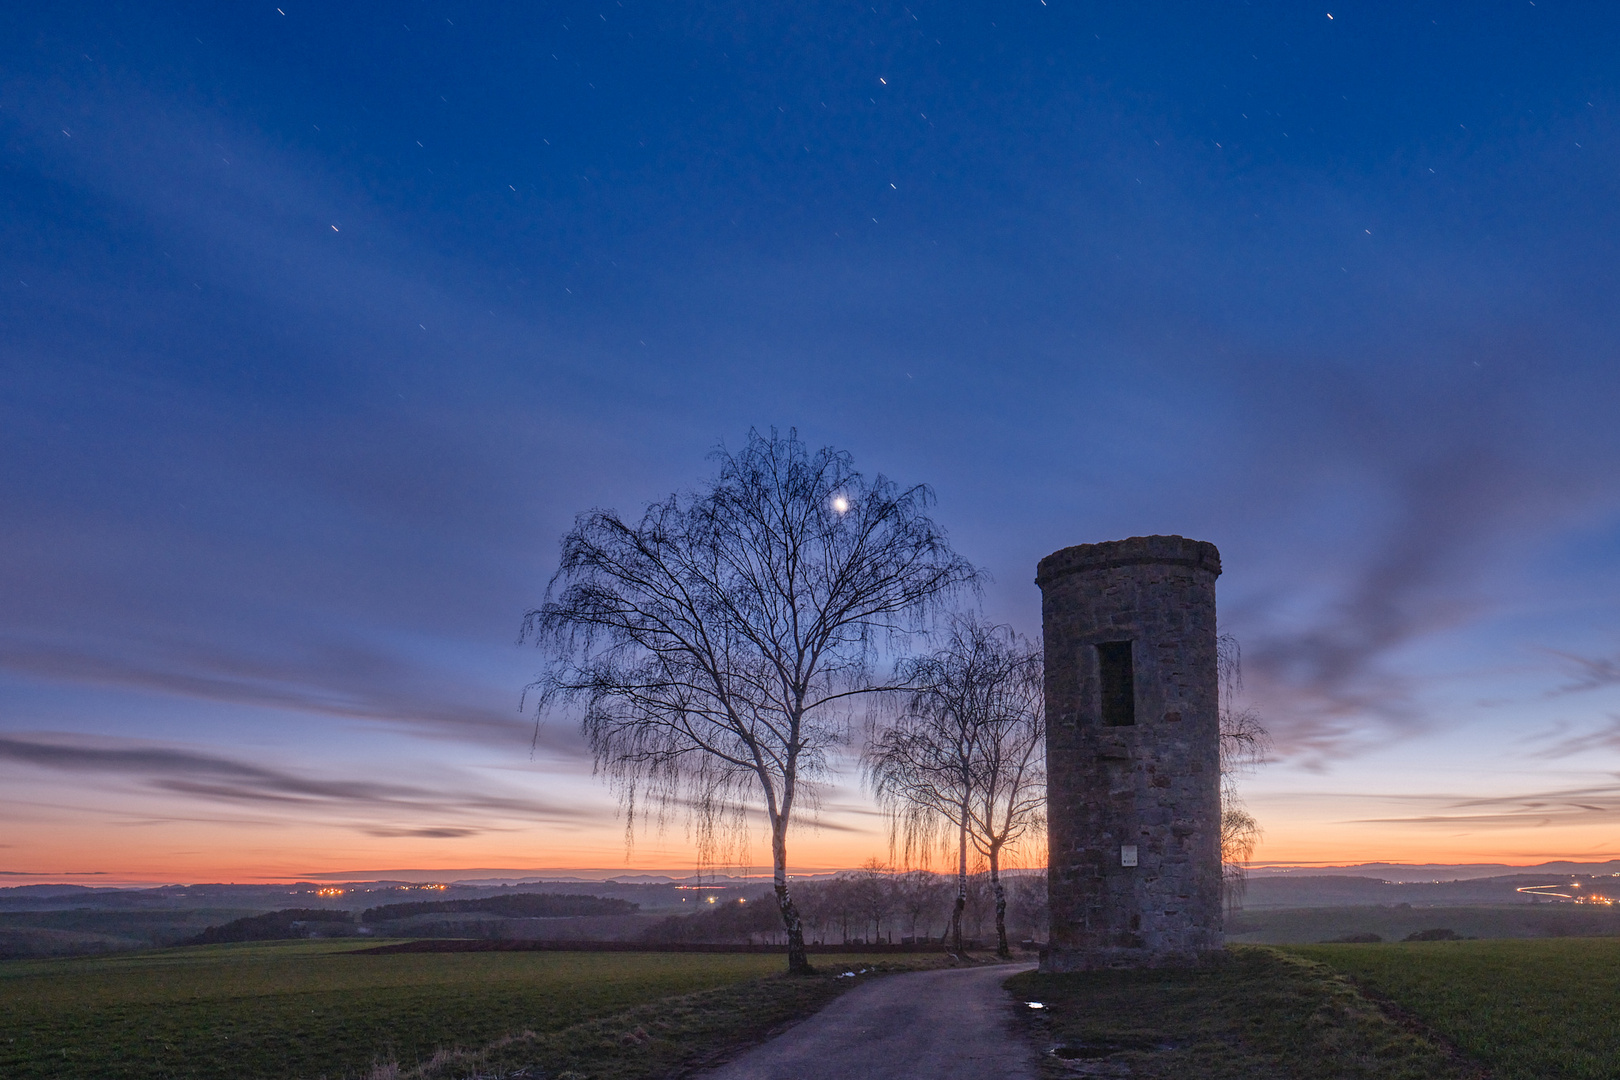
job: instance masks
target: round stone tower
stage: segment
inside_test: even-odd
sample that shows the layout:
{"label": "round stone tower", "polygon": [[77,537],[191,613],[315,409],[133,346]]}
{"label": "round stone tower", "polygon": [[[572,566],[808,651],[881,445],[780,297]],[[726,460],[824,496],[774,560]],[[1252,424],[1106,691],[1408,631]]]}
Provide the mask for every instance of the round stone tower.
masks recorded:
{"label": "round stone tower", "polygon": [[1216,601],[1219,554],[1214,545],[1177,536],[1150,536],[1065,548],[1040,561],[1036,580],[1043,594],[1047,744],[1051,941],[1041,969],[1056,972],[1111,967],[1186,963],[1223,944]]}

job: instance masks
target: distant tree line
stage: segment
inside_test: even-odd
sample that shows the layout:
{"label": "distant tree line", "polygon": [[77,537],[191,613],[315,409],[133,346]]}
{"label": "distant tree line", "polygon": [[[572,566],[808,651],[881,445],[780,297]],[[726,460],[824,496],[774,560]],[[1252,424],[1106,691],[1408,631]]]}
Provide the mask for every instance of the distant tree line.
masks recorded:
{"label": "distant tree line", "polygon": [[586,895],[551,893],[516,893],[478,899],[410,902],[384,905],[367,909],[361,914],[361,921],[367,923],[395,920],[430,914],[453,913],[476,913],[493,914],[513,918],[547,918],[630,915],[639,911],[639,905],[626,900]]}
{"label": "distant tree line", "polygon": [[242,918],[217,926],[209,927],[193,937],[182,941],[182,945],[198,945],[293,939],[314,936],[345,936],[353,932],[353,917],[350,912],[339,909],[304,909],[292,908]]}
{"label": "distant tree line", "polygon": [[[510,918],[555,918],[629,915],[639,911],[639,905],[629,901],[595,896],[548,893],[516,893],[485,898],[401,903],[368,908],[360,914],[360,923],[378,923],[424,915],[454,913],[490,914]],[[356,932],[354,915],[348,910],[328,908],[316,909],[291,908],[242,918],[206,929],[181,944],[193,945],[292,939],[319,936],[346,936]]]}
{"label": "distant tree line", "polygon": [[999,882],[986,869],[967,875],[964,889],[958,876],[919,870],[892,872],[870,865],[865,868],[799,884],[812,941],[823,944],[866,942],[935,942],[944,945],[960,925],[965,944],[993,942],[997,936],[998,883],[1005,903],[1005,927],[1012,941],[1047,940],[1047,881],[1045,871],[1001,875]]}
{"label": "distant tree line", "polygon": [[[943,945],[952,932],[958,888],[957,877],[920,870],[897,872],[876,863],[821,879],[794,879],[793,886],[808,944],[845,944],[933,942]],[[692,915],[674,915],[646,929],[642,938],[649,943],[716,943],[785,944],[785,931],[775,904],[766,895],[758,898],[726,901]],[[1007,930],[1013,939],[1044,941],[1047,935],[1046,880],[1044,872],[1014,872],[1002,875]],[[966,939],[990,942],[996,934],[996,889],[988,871],[968,875],[961,920]]]}

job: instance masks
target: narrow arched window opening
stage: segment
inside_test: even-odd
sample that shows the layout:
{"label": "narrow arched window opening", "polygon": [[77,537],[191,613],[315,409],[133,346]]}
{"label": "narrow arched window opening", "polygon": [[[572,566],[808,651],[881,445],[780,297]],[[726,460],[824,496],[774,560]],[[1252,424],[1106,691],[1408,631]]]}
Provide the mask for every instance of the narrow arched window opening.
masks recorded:
{"label": "narrow arched window opening", "polygon": [[1132,645],[1131,641],[1102,642],[1096,645],[1099,661],[1101,692],[1101,718],[1104,726],[1131,726],[1135,724],[1135,708]]}

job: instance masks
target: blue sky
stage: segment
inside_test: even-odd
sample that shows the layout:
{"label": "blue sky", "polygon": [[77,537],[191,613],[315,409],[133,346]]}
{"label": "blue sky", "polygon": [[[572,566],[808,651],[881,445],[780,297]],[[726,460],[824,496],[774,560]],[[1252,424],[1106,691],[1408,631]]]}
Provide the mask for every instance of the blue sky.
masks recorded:
{"label": "blue sky", "polygon": [[[572,515],[595,505],[630,510],[704,477],[709,449],[771,424],[852,451],[860,468],[936,488],[937,515],[960,551],[992,574],[984,609],[1029,633],[1039,629],[1034,562],[1068,544],[1164,531],[1220,545],[1222,624],[1244,644],[1247,691],[1275,735],[1276,760],[1245,783],[1274,859],[1526,860],[1620,855],[1620,375],[1616,268],[1620,14],[1597,4],[1083,4],[463,4],[409,0],[393,5],[42,4],[0,13],[0,813],[11,874],[103,873],[138,881],[373,868],[623,865],[622,827],[566,722],[534,728],[517,703],[540,658],[515,644],[521,613],[539,599]],[[803,838],[806,865],[854,864],[887,848],[852,774],[827,789],[822,829]],[[629,854],[635,866],[691,861],[679,823]]]}

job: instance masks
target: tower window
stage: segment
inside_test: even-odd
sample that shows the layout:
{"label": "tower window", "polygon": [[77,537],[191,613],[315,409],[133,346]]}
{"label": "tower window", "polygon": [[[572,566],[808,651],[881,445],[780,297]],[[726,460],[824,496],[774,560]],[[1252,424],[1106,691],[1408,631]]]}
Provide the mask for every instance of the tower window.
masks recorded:
{"label": "tower window", "polygon": [[1134,708],[1135,704],[1131,641],[1100,643],[1096,646],[1099,660],[1101,691],[1101,719],[1104,726],[1130,726],[1135,724]]}

